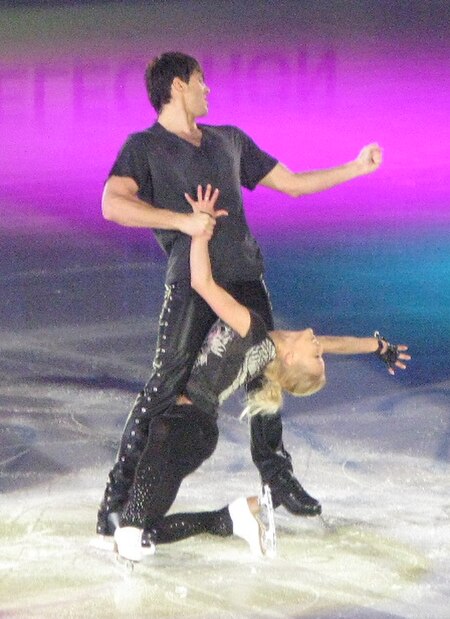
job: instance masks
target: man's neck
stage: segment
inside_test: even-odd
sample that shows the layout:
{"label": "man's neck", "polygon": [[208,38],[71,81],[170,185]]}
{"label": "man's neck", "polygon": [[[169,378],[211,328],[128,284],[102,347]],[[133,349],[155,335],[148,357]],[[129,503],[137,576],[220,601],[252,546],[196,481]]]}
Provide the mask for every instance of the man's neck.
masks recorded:
{"label": "man's neck", "polygon": [[200,131],[197,126],[195,117],[188,115],[184,109],[168,105],[165,105],[158,117],[158,121],[165,129],[178,135],[190,136],[196,136]]}

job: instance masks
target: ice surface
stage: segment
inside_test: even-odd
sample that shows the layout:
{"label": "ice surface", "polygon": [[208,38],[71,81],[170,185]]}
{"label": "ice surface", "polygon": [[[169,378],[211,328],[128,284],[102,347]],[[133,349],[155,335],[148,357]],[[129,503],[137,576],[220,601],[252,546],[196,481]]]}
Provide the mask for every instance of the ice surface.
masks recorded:
{"label": "ice surface", "polygon": [[[147,375],[155,334],[159,292],[133,309],[133,297],[146,279],[159,291],[163,268],[152,264],[107,265],[104,255],[94,267],[78,259],[78,266],[22,270],[3,275],[2,328],[0,335],[0,483],[2,494],[0,509],[0,618],[23,619],[140,617],[226,618],[295,617],[325,619],[450,618],[449,380],[410,385],[388,375],[380,364],[344,359],[329,363],[328,384],[324,392],[305,400],[287,399],[285,410],[285,442],[292,455],[296,473],[308,491],[323,503],[323,519],[297,518],[280,509],[275,514],[278,533],[278,555],[272,560],[254,560],[242,539],[202,537],[160,547],[131,573],[110,554],[89,545],[95,533],[96,512],[128,409]],[[183,484],[173,510],[217,508],[237,497],[258,491],[258,476],[249,456],[247,424],[239,422],[240,404],[238,396],[226,404],[220,419],[221,436],[216,454]]]}

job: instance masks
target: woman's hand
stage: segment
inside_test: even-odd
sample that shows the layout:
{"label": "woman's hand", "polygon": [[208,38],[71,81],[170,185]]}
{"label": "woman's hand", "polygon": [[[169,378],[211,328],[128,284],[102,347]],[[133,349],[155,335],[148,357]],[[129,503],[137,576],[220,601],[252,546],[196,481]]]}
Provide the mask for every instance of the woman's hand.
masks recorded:
{"label": "woman's hand", "polygon": [[198,184],[197,191],[197,198],[196,202],[188,193],[183,194],[193,210],[193,216],[197,219],[200,224],[190,236],[206,236],[209,240],[212,236],[217,218],[228,215],[228,211],[221,209],[215,211],[215,206],[219,196],[219,189],[212,190],[212,186],[208,184],[204,192],[202,186]]}
{"label": "woman's hand", "polygon": [[409,361],[412,357],[405,352],[408,350],[408,346],[404,345],[393,345],[377,332],[373,333],[378,341],[378,348],[376,353],[382,360],[386,364],[388,371],[391,375],[395,375],[395,369],[399,368],[405,371],[406,367],[405,361]]}

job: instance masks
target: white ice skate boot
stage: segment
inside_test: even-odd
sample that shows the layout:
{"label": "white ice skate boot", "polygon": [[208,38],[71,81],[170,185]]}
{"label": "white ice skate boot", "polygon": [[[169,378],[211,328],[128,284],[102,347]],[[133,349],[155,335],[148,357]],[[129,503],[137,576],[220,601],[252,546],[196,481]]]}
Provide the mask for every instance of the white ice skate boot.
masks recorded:
{"label": "white ice skate boot", "polygon": [[139,562],[143,559],[142,542],[142,538],[143,530],[136,527],[117,527],[114,533],[114,538],[118,555],[122,558],[134,562]]}
{"label": "white ice skate boot", "polygon": [[[110,552],[114,552],[118,547],[113,535],[102,535],[98,534],[88,542],[90,546],[98,550]],[[143,557],[154,555],[156,551],[156,547],[151,538],[148,532],[144,531],[142,537],[141,544]]]}
{"label": "white ice skate boot", "polygon": [[255,556],[262,557],[265,555],[266,551],[264,543],[264,526],[260,520],[252,513],[246,498],[239,498],[230,504],[228,508],[233,524],[233,534],[238,536],[245,540],[250,546],[252,552]]}

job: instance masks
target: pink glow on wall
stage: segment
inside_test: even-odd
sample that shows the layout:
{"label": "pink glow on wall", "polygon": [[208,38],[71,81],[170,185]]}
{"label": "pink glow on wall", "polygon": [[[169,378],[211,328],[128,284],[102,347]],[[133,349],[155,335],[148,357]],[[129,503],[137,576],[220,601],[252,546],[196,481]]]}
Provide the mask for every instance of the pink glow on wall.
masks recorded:
{"label": "pink glow on wall", "polygon": [[[372,221],[449,223],[450,124],[448,120],[450,83],[445,47],[424,40],[419,48],[406,40],[382,41],[368,47],[365,40],[350,42],[338,34],[297,44],[291,40],[272,48],[246,39],[244,46],[234,41],[212,51],[200,48],[186,50],[200,58],[211,90],[209,115],[204,121],[213,124],[238,124],[261,146],[294,170],[331,166],[354,158],[363,144],[376,140],[384,147],[385,163],[377,174],[299,201],[260,189],[247,197],[250,218],[257,229],[290,228],[293,218],[306,225],[322,226],[339,222],[363,223]],[[103,181],[117,152],[128,133],[149,126],[155,118],[144,89],[143,73],[148,55],[143,52],[143,44],[122,54],[106,45],[84,45],[81,54],[71,49],[54,60],[27,47],[19,57],[9,58],[0,64],[1,208],[14,210],[19,201],[23,214],[33,210],[102,226],[99,204]]]}

